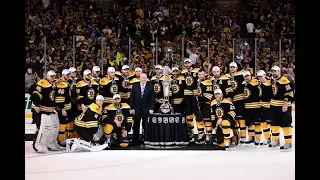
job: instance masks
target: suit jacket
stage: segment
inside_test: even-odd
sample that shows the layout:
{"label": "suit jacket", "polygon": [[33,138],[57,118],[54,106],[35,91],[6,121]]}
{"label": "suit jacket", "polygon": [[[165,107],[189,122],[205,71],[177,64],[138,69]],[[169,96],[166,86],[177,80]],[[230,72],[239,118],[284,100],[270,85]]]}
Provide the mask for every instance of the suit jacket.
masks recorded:
{"label": "suit jacket", "polygon": [[131,91],[130,98],[130,103],[131,109],[133,109],[137,111],[141,110],[145,111],[146,110],[153,110],[155,105],[155,100],[154,96],[153,85],[149,82],[146,83],[143,98],[141,95],[141,86],[140,82],[133,84]]}

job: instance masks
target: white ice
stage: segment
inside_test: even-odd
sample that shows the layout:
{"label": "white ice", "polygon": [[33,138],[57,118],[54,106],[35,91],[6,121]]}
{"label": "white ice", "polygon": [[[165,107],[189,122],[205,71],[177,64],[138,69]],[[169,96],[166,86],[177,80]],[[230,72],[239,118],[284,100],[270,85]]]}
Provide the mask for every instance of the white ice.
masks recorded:
{"label": "white ice", "polygon": [[[135,179],[144,180],[163,180],[170,179],[183,180],[208,179],[231,180],[295,180],[295,166],[294,133],[293,133],[293,148],[291,152],[281,152],[277,149],[246,147],[234,147],[227,151],[173,151],[155,150],[151,151],[143,150],[138,151],[130,150],[122,150],[118,151],[114,150],[98,152],[89,152],[67,153],[60,152],[45,154],[38,154],[32,151],[31,142],[26,142],[25,159],[25,174],[26,180],[99,180],[103,179],[108,180],[137,180]],[[293,126],[295,120],[293,112]],[[281,144],[285,143],[282,137]]]}

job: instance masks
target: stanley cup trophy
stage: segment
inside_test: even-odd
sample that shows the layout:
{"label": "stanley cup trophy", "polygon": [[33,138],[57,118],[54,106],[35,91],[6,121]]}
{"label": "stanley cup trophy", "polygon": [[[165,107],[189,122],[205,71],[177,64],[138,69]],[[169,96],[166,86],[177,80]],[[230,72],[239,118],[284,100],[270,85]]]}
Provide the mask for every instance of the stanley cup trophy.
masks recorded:
{"label": "stanley cup trophy", "polygon": [[174,112],[173,108],[169,102],[169,90],[171,86],[171,82],[167,80],[166,80],[162,82],[163,87],[163,91],[164,99],[163,103],[160,107],[160,112],[164,114],[173,114]]}

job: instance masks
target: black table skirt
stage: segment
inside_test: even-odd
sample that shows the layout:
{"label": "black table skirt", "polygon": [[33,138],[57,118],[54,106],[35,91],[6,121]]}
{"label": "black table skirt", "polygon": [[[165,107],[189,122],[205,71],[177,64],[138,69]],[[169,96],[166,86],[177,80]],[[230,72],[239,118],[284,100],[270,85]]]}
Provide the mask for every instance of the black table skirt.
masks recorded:
{"label": "black table skirt", "polygon": [[188,130],[185,117],[179,113],[171,114],[167,114],[153,113],[148,119],[144,133],[145,133],[145,139],[144,143],[146,147],[163,148],[169,148],[182,147],[188,145],[189,141]]}

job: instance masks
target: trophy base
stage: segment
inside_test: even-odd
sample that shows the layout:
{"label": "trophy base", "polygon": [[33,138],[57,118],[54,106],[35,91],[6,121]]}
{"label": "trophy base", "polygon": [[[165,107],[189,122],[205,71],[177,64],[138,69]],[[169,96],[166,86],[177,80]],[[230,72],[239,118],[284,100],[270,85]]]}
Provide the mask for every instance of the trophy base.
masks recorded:
{"label": "trophy base", "polygon": [[173,108],[170,104],[165,103],[161,105],[160,108],[160,113],[163,114],[170,114],[174,113]]}

